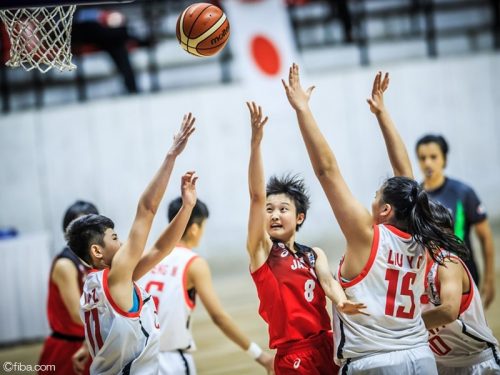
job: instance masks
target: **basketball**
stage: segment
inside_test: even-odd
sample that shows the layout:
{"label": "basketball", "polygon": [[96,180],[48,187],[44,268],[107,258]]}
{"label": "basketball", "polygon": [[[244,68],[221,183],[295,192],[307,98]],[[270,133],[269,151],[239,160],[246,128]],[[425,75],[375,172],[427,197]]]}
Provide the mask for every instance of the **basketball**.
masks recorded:
{"label": "basketball", "polygon": [[211,56],[223,49],[229,39],[230,31],[230,26],[226,16],[222,10],[216,6],[208,3],[194,3],[183,11],[178,18],[176,28],[176,36],[182,48],[189,53],[196,56],[203,57]]}

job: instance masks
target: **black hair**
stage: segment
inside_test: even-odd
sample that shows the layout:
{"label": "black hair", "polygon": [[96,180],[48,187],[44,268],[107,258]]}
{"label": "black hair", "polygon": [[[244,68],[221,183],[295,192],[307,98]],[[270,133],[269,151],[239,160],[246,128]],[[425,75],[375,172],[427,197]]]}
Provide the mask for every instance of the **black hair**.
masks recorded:
{"label": "black hair", "polygon": [[415,148],[416,153],[418,154],[418,148],[422,145],[432,143],[436,143],[439,147],[443,155],[443,157],[446,164],[447,159],[447,155],[449,151],[449,146],[447,142],[443,136],[442,135],[430,134],[426,134],[417,141]]}
{"label": "black hair", "polygon": [[427,250],[435,261],[441,264],[443,262],[436,257],[441,249],[445,249],[458,255],[463,259],[469,258],[469,252],[462,240],[457,237],[442,225],[433,214],[428,196],[424,189],[415,180],[405,177],[393,177],[386,180],[382,187],[382,201],[391,205],[395,213],[394,225],[412,235],[413,239]]}
{"label": "black hair", "polygon": [[432,214],[437,223],[443,228],[452,232],[453,232],[454,228],[453,223],[453,218],[449,210],[443,205],[439,203],[434,201],[429,202]]}
{"label": "black hair", "polygon": [[[201,225],[203,221],[209,217],[209,211],[207,205],[198,198],[193,209],[190,217],[183,235],[184,236],[189,227],[193,224]],[[180,210],[182,206],[182,198],[178,197],[170,202],[168,209],[168,220],[170,223]]]}
{"label": "black hair", "polygon": [[80,216],[91,214],[99,214],[98,210],[95,205],[89,202],[81,200],[78,200],[70,206],[69,206],[65,213],[63,220],[63,232],[65,232],[68,226],[72,221]]}
{"label": "black hair", "polygon": [[114,230],[114,224],[112,220],[102,215],[91,214],[82,216],[72,221],[69,225],[66,231],[66,238],[68,246],[78,257],[91,266],[92,264],[90,253],[90,247],[95,244],[102,246],[104,246],[104,235],[106,230],[110,228]]}
{"label": "black hair", "polygon": [[301,223],[296,225],[297,232],[304,222],[307,215],[307,212],[310,206],[310,197],[303,179],[298,175],[286,174],[280,177],[272,176],[268,182],[266,188],[266,197],[271,195],[284,194],[286,195],[294,202],[297,214],[304,213],[304,221]]}

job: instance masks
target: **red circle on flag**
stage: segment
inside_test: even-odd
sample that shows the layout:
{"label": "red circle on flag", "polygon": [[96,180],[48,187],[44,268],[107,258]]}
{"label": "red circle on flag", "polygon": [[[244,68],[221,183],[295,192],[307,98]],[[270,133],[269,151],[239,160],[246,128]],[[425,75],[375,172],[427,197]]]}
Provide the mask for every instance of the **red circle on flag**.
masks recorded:
{"label": "red circle on flag", "polygon": [[278,50],[272,41],[266,37],[262,35],[257,35],[252,38],[251,43],[251,51],[252,57],[257,66],[263,73],[268,75],[273,76],[279,73],[281,64],[279,52]]}

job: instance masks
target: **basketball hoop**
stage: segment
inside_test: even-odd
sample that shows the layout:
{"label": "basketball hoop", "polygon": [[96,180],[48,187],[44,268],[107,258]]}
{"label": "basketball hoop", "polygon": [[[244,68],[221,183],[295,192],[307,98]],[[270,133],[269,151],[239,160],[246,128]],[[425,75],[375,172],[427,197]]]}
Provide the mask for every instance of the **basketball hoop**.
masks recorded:
{"label": "basketball hoop", "polygon": [[72,63],[71,42],[71,31],[73,16],[76,5],[64,6],[0,10],[0,17],[4,23],[9,36],[11,46],[9,59],[5,65],[13,67],[22,66],[27,72],[35,68],[44,73],[55,67],[60,71],[71,71],[77,67]]}
{"label": "basketball hoop", "polygon": [[77,5],[93,5],[109,3],[129,3],[135,0],[0,0],[0,18],[3,22],[9,37],[10,45],[10,58],[5,65],[13,67],[22,67],[28,71],[36,68],[44,74],[54,67],[60,71],[71,71],[77,67],[72,63],[71,42],[71,31],[74,13]]}

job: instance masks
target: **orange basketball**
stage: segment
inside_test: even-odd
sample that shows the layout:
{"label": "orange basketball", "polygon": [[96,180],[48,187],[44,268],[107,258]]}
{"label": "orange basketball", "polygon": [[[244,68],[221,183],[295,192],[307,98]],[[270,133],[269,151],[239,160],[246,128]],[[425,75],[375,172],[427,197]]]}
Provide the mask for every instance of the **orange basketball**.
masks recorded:
{"label": "orange basketball", "polygon": [[208,3],[194,3],[183,11],[178,18],[176,28],[176,34],[181,47],[189,53],[199,57],[211,56],[223,49],[229,39],[230,31],[230,26],[226,16],[222,10],[216,6]]}

